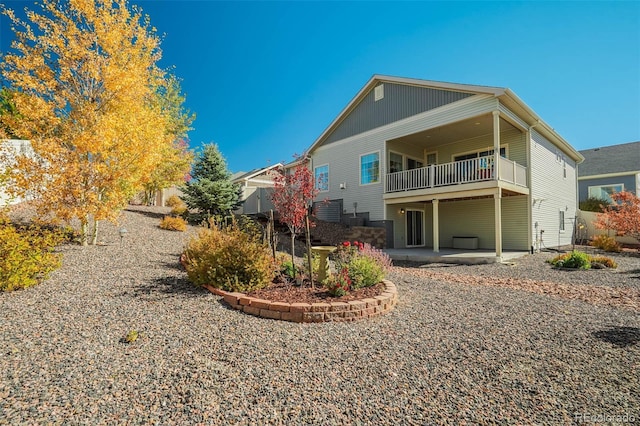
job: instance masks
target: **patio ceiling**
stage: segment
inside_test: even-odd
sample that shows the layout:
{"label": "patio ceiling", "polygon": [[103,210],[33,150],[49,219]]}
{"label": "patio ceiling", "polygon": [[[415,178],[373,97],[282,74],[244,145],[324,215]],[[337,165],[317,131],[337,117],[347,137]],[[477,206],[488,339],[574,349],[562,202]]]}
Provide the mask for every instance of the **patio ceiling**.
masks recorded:
{"label": "patio ceiling", "polygon": [[[493,118],[490,113],[485,115],[435,128],[404,136],[390,141],[399,141],[421,147],[426,145],[437,146],[493,133]],[[500,118],[500,131],[517,129],[505,120]]]}

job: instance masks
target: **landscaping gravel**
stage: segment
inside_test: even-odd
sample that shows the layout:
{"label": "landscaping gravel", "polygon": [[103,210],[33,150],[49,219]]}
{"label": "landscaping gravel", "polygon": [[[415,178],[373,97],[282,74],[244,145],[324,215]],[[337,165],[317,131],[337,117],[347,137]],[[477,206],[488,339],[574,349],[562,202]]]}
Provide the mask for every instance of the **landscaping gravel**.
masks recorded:
{"label": "landscaping gravel", "polygon": [[[398,285],[399,303],[391,313],[373,319],[349,323],[296,324],[253,317],[226,307],[219,297],[189,284],[177,260],[189,234],[157,229],[163,208],[130,208],[119,226],[103,225],[103,245],[88,247],[62,246],[63,266],[44,283],[26,290],[0,294],[0,424],[14,425],[25,424],[320,424],[386,425],[459,424],[566,424],[596,421],[603,423],[640,422],[640,311],[631,306],[614,306],[504,286],[491,286],[491,279],[536,280],[589,288],[612,287],[638,289],[640,279],[640,257],[614,255],[622,267],[616,272],[598,270],[578,272],[552,270],[544,261],[548,254],[531,255],[507,265],[396,267],[388,278]],[[140,332],[136,341],[127,344],[123,338],[132,330]],[[117,229],[124,226],[128,232],[121,242]]]}

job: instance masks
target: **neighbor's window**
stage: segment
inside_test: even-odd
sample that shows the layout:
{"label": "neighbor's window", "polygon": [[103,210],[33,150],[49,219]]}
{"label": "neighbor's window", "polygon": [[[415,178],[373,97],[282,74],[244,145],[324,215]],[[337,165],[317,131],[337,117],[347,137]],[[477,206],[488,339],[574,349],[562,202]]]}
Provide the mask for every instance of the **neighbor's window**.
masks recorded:
{"label": "neighbor's window", "polygon": [[565,230],[565,212],[562,210],[560,210],[559,213],[559,228],[560,232],[564,232]]}
{"label": "neighbor's window", "polygon": [[315,168],[315,181],[316,189],[321,192],[329,190],[329,165],[324,165]]}
{"label": "neighbor's window", "polygon": [[363,185],[369,184],[378,183],[380,179],[380,173],[379,152],[378,152],[368,154],[360,156],[360,183]]}
{"label": "neighbor's window", "polygon": [[620,192],[624,191],[624,186],[621,182],[620,184],[616,184],[593,186],[588,186],[588,193],[590,198],[595,198],[607,201],[607,202],[612,203],[611,195],[615,192]]}

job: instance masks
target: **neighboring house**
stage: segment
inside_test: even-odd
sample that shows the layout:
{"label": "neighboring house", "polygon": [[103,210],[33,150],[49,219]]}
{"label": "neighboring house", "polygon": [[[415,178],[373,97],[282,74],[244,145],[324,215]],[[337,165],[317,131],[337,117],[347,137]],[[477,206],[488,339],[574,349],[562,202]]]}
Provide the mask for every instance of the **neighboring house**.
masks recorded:
{"label": "neighboring house", "polygon": [[[640,142],[635,142],[608,146],[580,151],[586,160],[578,166],[578,183],[579,201],[583,201],[589,198],[596,198],[611,201],[610,195],[614,192],[628,191],[640,197]],[[582,238],[587,239],[599,234],[603,234],[615,237],[619,243],[630,245],[636,245],[640,242],[629,236],[618,236],[614,230],[597,229],[594,224],[598,214],[594,212],[581,211],[579,215],[584,227]]]}
{"label": "neighboring house", "polygon": [[242,204],[234,213],[241,214],[254,214],[267,212],[274,208],[272,203],[270,194],[274,186],[273,176],[279,168],[284,166],[280,163],[267,167],[253,170],[249,172],[239,172],[232,175],[231,179],[233,183],[241,185],[242,189],[241,200]]}
{"label": "neighboring house", "polygon": [[3,187],[4,184],[1,179],[7,163],[11,163],[16,154],[20,154],[33,155],[33,150],[29,140],[6,139],[4,140],[0,140],[0,208],[12,204],[16,204],[25,200],[20,198],[12,197],[7,193]]}
{"label": "neighboring house", "polygon": [[503,250],[526,250],[570,244],[577,207],[576,165],[583,157],[509,89],[374,75],[305,153],[320,191],[315,203],[319,219],[344,221],[345,217],[360,218],[366,225],[386,228],[386,248],[429,247],[436,251],[442,247],[491,249],[501,258]]}
{"label": "neighboring house", "polygon": [[611,201],[610,195],[614,192],[629,191],[640,197],[640,142],[635,142],[608,146],[580,151],[584,158],[584,162],[579,165],[578,174],[579,201],[583,201],[589,198],[597,198]]}

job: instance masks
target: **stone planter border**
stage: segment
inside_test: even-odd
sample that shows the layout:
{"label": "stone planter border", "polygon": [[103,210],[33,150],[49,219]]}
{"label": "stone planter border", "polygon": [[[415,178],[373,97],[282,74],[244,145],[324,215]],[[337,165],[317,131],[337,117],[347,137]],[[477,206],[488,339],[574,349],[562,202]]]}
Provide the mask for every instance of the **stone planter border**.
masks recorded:
{"label": "stone planter border", "polygon": [[340,321],[354,321],[377,316],[390,311],[397,304],[397,288],[391,281],[383,280],[385,289],[381,295],[370,298],[345,302],[317,303],[294,303],[274,302],[267,300],[250,297],[243,293],[227,292],[208,285],[203,286],[214,294],[222,296],[225,302],[233,308],[248,314],[265,318],[302,323],[310,323]]}

